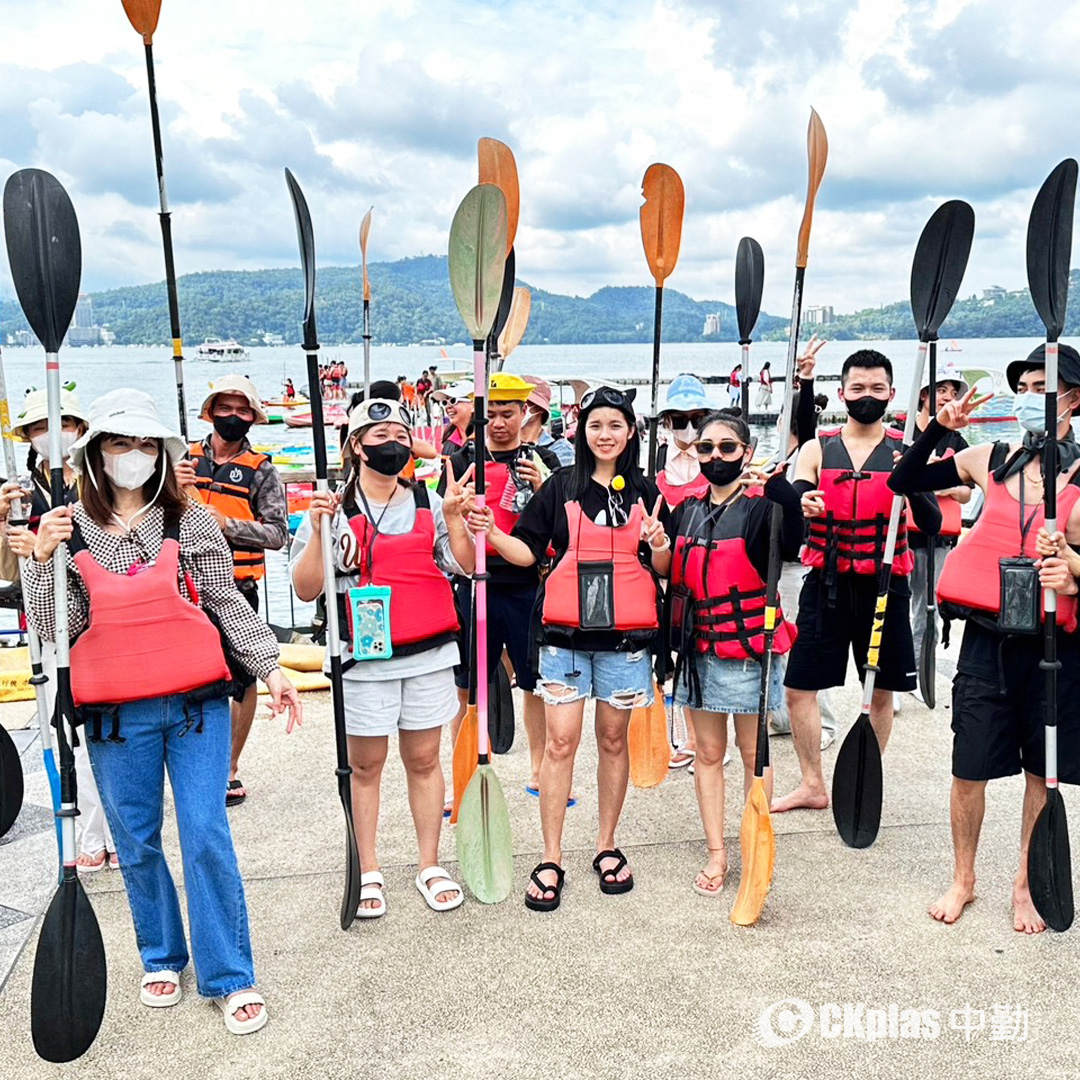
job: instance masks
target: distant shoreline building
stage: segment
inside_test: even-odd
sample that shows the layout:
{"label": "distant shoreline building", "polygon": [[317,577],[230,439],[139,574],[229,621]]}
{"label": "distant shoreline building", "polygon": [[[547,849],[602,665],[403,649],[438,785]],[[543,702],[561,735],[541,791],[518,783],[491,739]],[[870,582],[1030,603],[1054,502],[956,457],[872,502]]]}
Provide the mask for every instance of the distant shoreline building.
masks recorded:
{"label": "distant shoreline building", "polygon": [[834,308],[830,305],[819,305],[806,308],[803,314],[803,322],[807,325],[826,325],[835,321]]}
{"label": "distant shoreline building", "polygon": [[115,334],[107,328],[99,326],[94,322],[92,300],[88,294],[79,294],[72,324],[66,336],[66,343],[72,347],[111,345],[115,342]]}
{"label": "distant shoreline building", "polygon": [[705,316],[703,331],[702,331],[704,337],[719,335],[721,328],[721,315],[718,313],[712,313]]}

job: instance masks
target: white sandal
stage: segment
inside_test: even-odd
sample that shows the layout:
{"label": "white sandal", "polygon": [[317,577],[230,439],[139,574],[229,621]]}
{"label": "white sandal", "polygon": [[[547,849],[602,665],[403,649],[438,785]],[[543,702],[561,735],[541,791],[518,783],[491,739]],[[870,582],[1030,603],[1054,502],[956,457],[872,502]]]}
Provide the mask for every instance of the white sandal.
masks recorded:
{"label": "white sandal", "polygon": [[[248,990],[235,993],[229,996],[210,999],[222,1010],[225,1025],[232,1034],[243,1035],[260,1030],[268,1022],[268,1014],[263,996],[254,990]],[[245,1020],[238,1020],[234,1014],[240,1009],[255,1004],[261,1005],[262,1009],[256,1017]]]}
{"label": "white sandal", "polygon": [[[464,893],[462,887],[452,880],[449,874],[440,866],[434,865],[420,871],[415,880],[416,887],[424,898],[427,904],[433,911],[442,912],[452,910],[460,906],[464,900]],[[453,899],[441,902],[437,900],[438,895],[447,892],[456,892],[457,894]],[[442,879],[444,883],[433,888],[429,888],[430,881]]]}
{"label": "white sandal", "polygon": [[377,901],[376,906],[371,908],[358,906],[356,913],[356,918],[376,918],[385,915],[387,908],[384,890],[385,882],[382,874],[378,871],[370,871],[361,874],[361,888],[359,902],[372,900]]}
{"label": "white sandal", "polygon": [[[180,974],[172,969],[145,973],[140,984],[140,1002],[146,1006],[153,1008],[169,1007],[179,1003],[182,997],[182,989],[180,985]],[[161,983],[173,985],[174,989],[170,992],[161,994],[154,994],[147,988],[152,984]]]}

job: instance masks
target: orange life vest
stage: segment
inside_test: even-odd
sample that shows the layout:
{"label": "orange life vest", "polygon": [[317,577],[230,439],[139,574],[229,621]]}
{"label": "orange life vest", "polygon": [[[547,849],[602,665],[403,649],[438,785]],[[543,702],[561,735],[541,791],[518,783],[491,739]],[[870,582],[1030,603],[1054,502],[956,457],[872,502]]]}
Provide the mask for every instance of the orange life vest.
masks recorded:
{"label": "orange life vest", "polygon": [[194,601],[187,601],[179,590],[179,522],[167,523],[160,551],[151,565],[135,573],[117,574],[104,569],[88,550],[76,523],[70,544],[76,566],[88,593],[90,610],[89,626],[71,646],[71,679],[74,704],[117,704],[188,692],[231,678],[218,631],[198,603],[192,582],[187,584]]}
{"label": "orange life vest", "polygon": [[614,630],[628,631],[658,628],[656,582],[651,572],[641,563],[638,552],[641,535],[642,514],[640,506],[633,506],[626,525],[617,527],[596,524],[585,515],[576,501],[566,502],[569,539],[569,546],[545,582],[542,620],[544,624],[578,628],[580,624],[580,603],[578,567],[590,563],[611,564],[613,568]]}
{"label": "orange life vest", "polygon": [[[215,464],[202,443],[192,443],[189,448],[196,466],[196,493],[202,502],[217,509],[227,518],[242,521],[256,521],[251,501],[251,491],[255,476],[261,464],[270,460],[268,455],[249,450],[222,464]],[[228,541],[234,559],[234,577],[239,580],[260,580],[265,574],[265,549]]]}
{"label": "orange life vest", "polygon": [[666,471],[662,470],[655,476],[655,481],[668,506],[673,509],[687,499],[698,498],[708,493],[710,485],[704,475],[700,474],[687,484],[683,485],[676,485],[669,482],[666,475]]}

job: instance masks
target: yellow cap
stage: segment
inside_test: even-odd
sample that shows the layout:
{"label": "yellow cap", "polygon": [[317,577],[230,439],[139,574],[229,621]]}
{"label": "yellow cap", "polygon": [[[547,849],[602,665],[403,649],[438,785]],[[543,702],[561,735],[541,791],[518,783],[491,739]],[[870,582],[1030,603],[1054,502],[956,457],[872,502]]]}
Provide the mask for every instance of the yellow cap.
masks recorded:
{"label": "yellow cap", "polygon": [[515,374],[501,372],[492,374],[489,381],[489,400],[497,402],[518,401],[525,402],[533,392],[535,388],[532,384]]}

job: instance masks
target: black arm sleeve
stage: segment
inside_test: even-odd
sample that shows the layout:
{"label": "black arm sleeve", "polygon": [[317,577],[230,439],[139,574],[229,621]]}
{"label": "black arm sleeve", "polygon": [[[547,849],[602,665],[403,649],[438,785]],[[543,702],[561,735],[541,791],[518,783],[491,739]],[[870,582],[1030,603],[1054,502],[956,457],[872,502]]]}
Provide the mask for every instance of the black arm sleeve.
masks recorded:
{"label": "black arm sleeve", "polygon": [[[935,418],[910,448],[905,451],[902,458],[894,468],[888,482],[889,488],[896,493],[910,495],[914,493],[942,490],[962,485],[954,459],[950,457],[928,465],[929,458],[946,430]],[[912,508],[918,524],[919,518],[912,499]]]}
{"label": "black arm sleeve", "polygon": [[942,517],[940,506],[935,495],[928,493],[914,493],[908,496],[914,522],[923,533],[928,536],[935,536],[940,532]]}
{"label": "black arm sleeve", "polygon": [[790,484],[801,501],[801,497],[810,491],[815,490],[815,484],[811,481],[803,479],[797,479]]}
{"label": "black arm sleeve", "polygon": [[782,476],[778,475],[771,478],[765,486],[764,491],[767,500],[782,507],[781,558],[787,561],[797,559],[804,536],[805,521],[801,507],[801,497],[792,484]]}
{"label": "black arm sleeve", "polygon": [[800,381],[799,398],[796,416],[796,432],[797,442],[800,447],[815,437],[817,415],[814,400],[814,379],[804,379]]}

